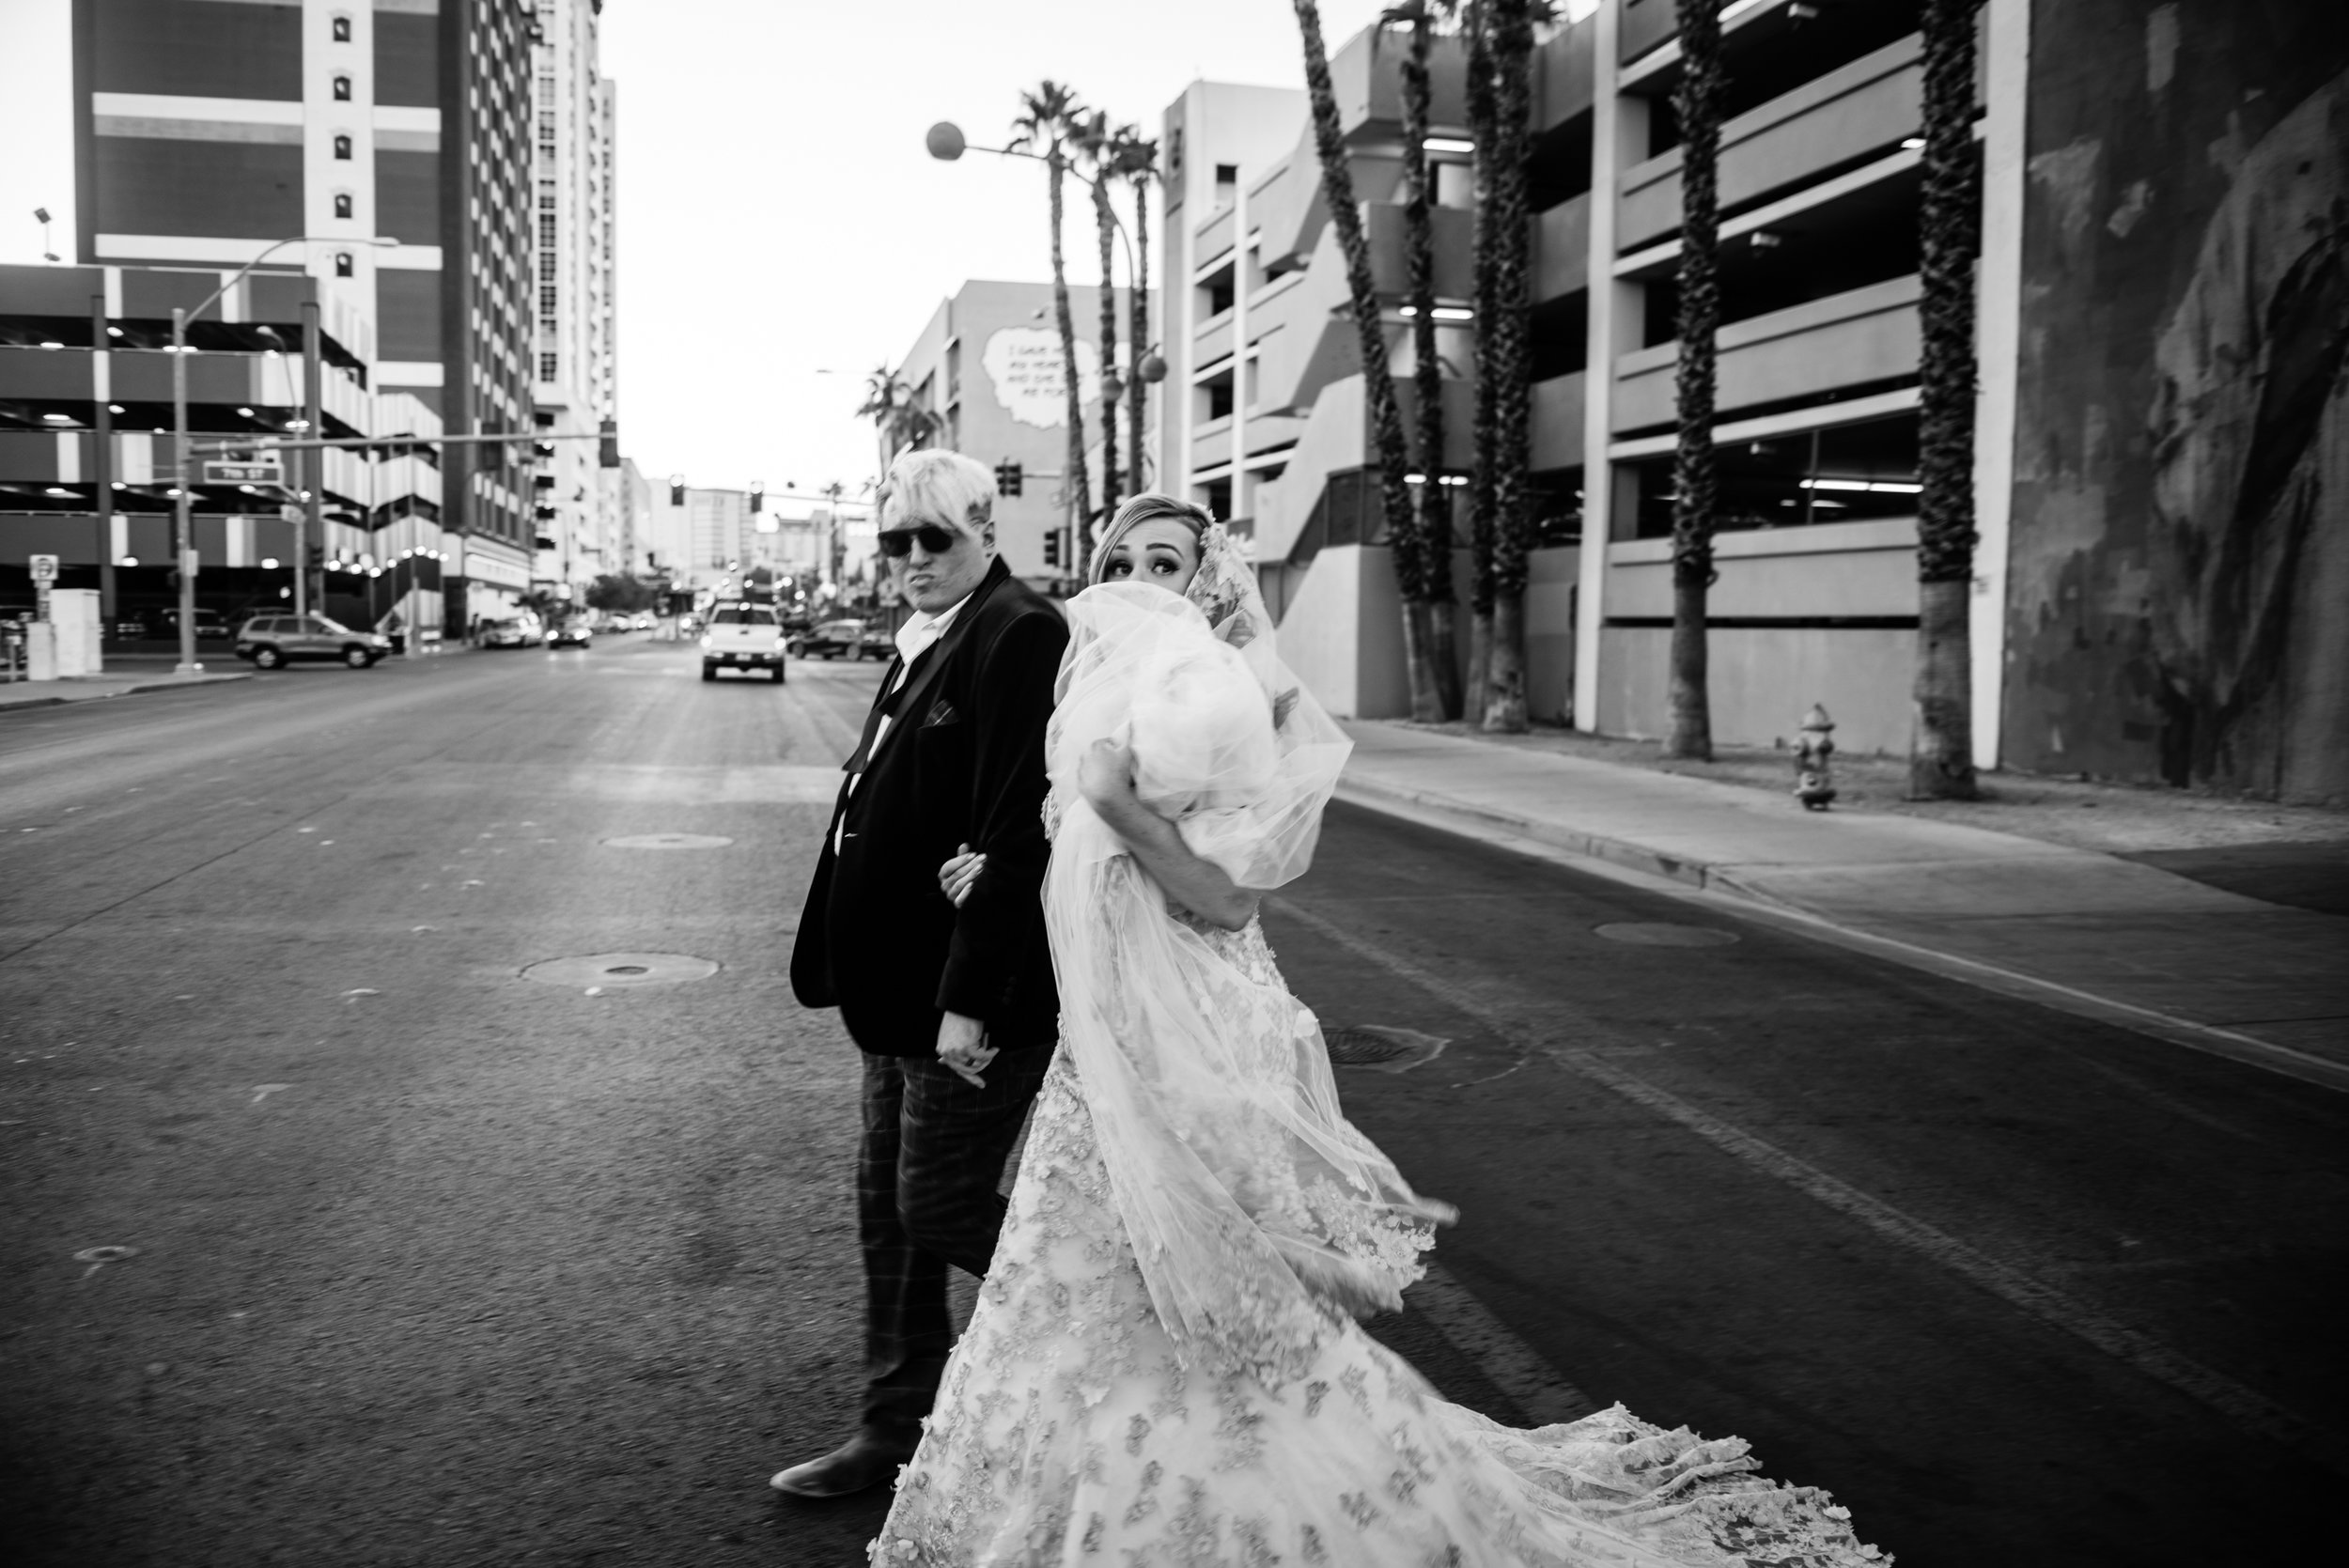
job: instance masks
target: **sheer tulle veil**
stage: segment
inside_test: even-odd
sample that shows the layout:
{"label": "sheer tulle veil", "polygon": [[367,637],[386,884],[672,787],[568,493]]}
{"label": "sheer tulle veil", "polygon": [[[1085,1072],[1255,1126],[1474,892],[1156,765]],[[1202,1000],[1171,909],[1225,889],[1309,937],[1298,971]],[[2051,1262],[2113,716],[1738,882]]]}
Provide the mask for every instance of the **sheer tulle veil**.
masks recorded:
{"label": "sheer tulle veil", "polygon": [[1158,1314],[1184,1352],[1279,1380],[1307,1365],[1340,1308],[1396,1307],[1447,1207],[1417,1197],[1388,1160],[1343,1118],[1317,1019],[1276,980],[1261,982],[1229,957],[1230,943],[1170,914],[1166,897],[1084,801],[1076,782],[1085,750],[1104,738],[1130,748],[1142,799],[1175,823],[1189,846],[1249,889],[1277,888],[1306,870],[1350,741],[1282,662],[1254,572],[1219,523],[1163,497],[1137,497],[1103,535],[1102,552],[1142,516],[1185,516],[1199,535],[1201,566],[1182,598],[1140,582],[1097,582],[1067,602],[1071,631],[1047,743],[1055,843],[1045,895],[1067,1051],[1081,1083],[1119,1208]]}

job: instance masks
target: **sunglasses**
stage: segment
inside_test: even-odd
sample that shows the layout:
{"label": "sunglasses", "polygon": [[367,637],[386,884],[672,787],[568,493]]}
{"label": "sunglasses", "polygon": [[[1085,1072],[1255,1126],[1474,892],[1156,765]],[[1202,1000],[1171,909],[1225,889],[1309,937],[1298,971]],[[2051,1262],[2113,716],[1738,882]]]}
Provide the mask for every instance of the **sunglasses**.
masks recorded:
{"label": "sunglasses", "polygon": [[924,523],[915,526],[879,531],[878,537],[879,546],[884,555],[895,560],[909,557],[914,543],[918,541],[926,552],[933,556],[950,553],[963,539],[964,536],[943,526],[933,523]]}

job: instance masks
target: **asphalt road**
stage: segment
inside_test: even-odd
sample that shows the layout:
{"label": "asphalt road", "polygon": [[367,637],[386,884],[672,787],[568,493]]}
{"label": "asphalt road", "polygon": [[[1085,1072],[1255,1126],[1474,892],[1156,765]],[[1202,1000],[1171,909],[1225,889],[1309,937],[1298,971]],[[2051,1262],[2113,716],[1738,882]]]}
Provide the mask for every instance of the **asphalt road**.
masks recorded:
{"label": "asphalt road", "polygon": [[[472,654],[0,716],[0,1551],[24,1564],[850,1564],[886,1499],[803,1509],[774,1499],[765,1475],[833,1441],[854,1413],[861,1288],[848,1208],[856,1058],[832,1017],[799,1011],[782,971],[815,842],[878,666],[794,664],[789,683],[695,680],[691,648],[636,641],[580,653]],[[2337,1095],[1748,924],[1673,898],[1339,807],[1315,869],[1267,912],[1292,985],[1333,1024],[1392,1025],[1449,1042],[1408,1071],[1346,1070],[1355,1118],[1464,1217],[1439,1256],[1499,1338],[1476,1343],[1433,1304],[1380,1326],[1453,1396],[1518,1420],[1524,1358],[1655,1420],[1750,1437],[1771,1473],[1831,1488],[1905,1564],[2272,1563],[2315,1553],[2321,1503],[2340,1490],[2349,1389],[2338,1331],[2349,1198],[2349,1108]]]}

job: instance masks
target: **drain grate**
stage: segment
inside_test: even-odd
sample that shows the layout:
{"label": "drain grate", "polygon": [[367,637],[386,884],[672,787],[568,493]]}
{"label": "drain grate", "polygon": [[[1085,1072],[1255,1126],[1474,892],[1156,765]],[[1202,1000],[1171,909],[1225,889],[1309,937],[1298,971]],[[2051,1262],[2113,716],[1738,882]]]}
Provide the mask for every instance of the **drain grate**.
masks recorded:
{"label": "drain grate", "polygon": [[615,953],[551,959],[528,966],[521,971],[522,978],[545,984],[583,987],[612,987],[674,984],[704,980],[720,971],[716,962],[687,955],[646,953]]}
{"label": "drain grate", "polygon": [[734,841],[731,837],[677,832],[658,832],[614,837],[600,841],[607,846],[628,849],[670,850],[715,849],[731,846]]}
{"label": "drain grate", "polygon": [[1596,925],[1594,932],[1603,939],[1629,945],[1672,948],[1695,948],[1723,946],[1736,943],[1741,939],[1734,933],[1713,928],[1664,923],[1614,923]]}

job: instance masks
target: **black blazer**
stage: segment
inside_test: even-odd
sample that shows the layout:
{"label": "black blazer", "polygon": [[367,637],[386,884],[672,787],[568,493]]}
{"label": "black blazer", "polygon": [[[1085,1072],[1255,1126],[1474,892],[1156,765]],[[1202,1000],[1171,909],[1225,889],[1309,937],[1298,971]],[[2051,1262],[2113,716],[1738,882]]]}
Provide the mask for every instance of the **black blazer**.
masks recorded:
{"label": "black blazer", "polygon": [[[888,733],[874,749],[872,733],[902,664],[893,659],[850,770],[864,759],[862,782],[845,781],[823,843],[790,961],[794,995],[807,1007],[839,1006],[857,1045],[875,1055],[932,1055],[942,1009],[984,1019],[990,1043],[1004,1049],[1052,1044],[1057,1032],[1057,999],[1042,918],[1041,889],[1049,848],[1040,815],[1047,789],[1044,745],[1067,628],[1056,606],[1011,576],[999,557],[941,639],[915,660]],[[958,910],[939,890],[937,869],[965,843],[988,855],[987,870]]]}

